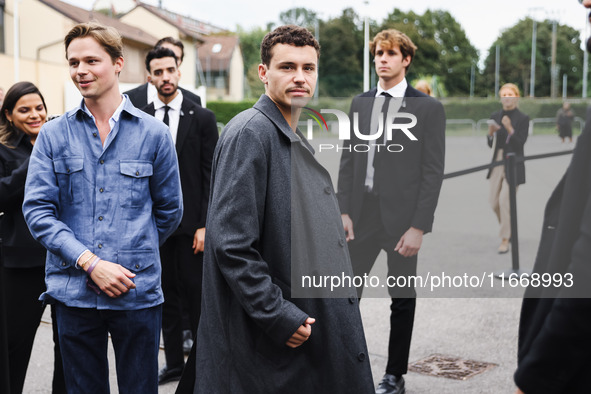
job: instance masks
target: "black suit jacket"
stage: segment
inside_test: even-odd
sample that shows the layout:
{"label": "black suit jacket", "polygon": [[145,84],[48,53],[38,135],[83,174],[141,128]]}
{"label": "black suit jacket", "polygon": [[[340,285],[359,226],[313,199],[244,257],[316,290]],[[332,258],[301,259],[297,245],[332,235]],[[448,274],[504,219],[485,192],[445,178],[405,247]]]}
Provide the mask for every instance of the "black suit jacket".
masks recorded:
{"label": "black suit jacket", "polygon": [[[184,234],[193,236],[198,228],[205,227],[208,204],[213,153],[218,139],[218,133],[215,115],[209,110],[205,109],[183,96],[181,111],[176,141],[176,145],[183,198],[184,211],[181,223],[175,234]],[[154,104],[152,103],[142,109],[147,113],[153,115],[155,114]]]}
{"label": "black suit jacket", "polygon": [[[388,144],[400,144],[404,149],[400,152],[388,152],[382,155],[375,171],[374,184],[379,186],[379,199],[384,228],[391,236],[400,236],[411,226],[422,230],[426,233],[431,231],[436,207],[443,177],[445,145],[445,115],[443,107],[440,102],[408,86],[403,103],[399,111],[414,114],[417,119],[417,125],[408,130],[419,140],[413,142],[400,130],[394,131],[392,140]],[[368,162],[368,153],[349,151],[345,148],[341,157],[338,185],[338,198],[341,212],[350,216],[354,225],[359,219],[365,193],[365,181]],[[350,119],[353,125],[353,112],[359,112],[359,130],[368,135],[370,128],[371,114],[376,92],[375,88],[354,98],[351,106]],[[350,141],[344,141],[344,147],[375,143],[375,141],[361,141],[352,130]],[[397,120],[396,123],[407,123],[407,120]]]}
{"label": "black suit jacket", "polygon": [[579,138],[568,170],[548,201],[545,212],[542,235],[533,272],[538,275],[558,275],[568,285],[568,274],[572,274],[572,287],[543,286],[541,281],[537,287],[531,286],[526,291],[522,307],[519,332],[518,368],[515,374],[515,383],[526,393],[586,393],[590,392],[591,360],[591,268],[591,180],[591,111],[588,110],[586,126],[583,133]]}
{"label": "black suit jacket", "polygon": [[[494,162],[499,149],[503,149],[504,155],[511,153],[515,153],[515,157],[523,159],[524,155],[524,145],[528,137],[529,127],[529,117],[516,108],[516,109],[509,111],[500,110],[492,114],[490,118],[496,121],[502,127],[495,133],[495,137],[487,134],[487,143],[492,149],[494,144],[492,162]],[[526,179],[524,161],[516,164],[516,185],[524,184]],[[509,116],[515,132],[507,142],[508,132],[502,124],[502,119],[504,115]],[[489,179],[492,171],[490,168],[487,174],[487,179]],[[505,167],[506,178],[508,179],[508,168]]]}
{"label": "black suit jacket", "polygon": [[[148,105],[147,100],[147,91],[149,82],[146,83],[128,91],[124,92],[124,94],[127,94],[129,98],[135,107],[142,109]],[[178,88],[182,93],[184,98],[187,98],[200,106],[201,106],[201,100],[199,96],[185,89],[178,87]]]}

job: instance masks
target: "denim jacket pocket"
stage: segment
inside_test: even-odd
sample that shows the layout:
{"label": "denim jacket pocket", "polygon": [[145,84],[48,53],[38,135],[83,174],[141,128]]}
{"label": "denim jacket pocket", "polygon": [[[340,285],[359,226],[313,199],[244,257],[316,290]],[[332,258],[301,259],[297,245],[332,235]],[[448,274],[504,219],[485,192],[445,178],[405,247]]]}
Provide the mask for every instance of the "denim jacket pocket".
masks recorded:
{"label": "denim jacket pocket", "polygon": [[53,160],[54,170],[55,171],[59,188],[60,198],[61,201],[69,204],[84,202],[84,190],[83,186],[84,178],[83,172],[84,162],[84,158],[80,156],[76,156],[72,157],[57,158]]}
{"label": "denim jacket pocket", "polygon": [[124,207],[141,207],[146,201],[149,194],[149,182],[150,178],[153,174],[153,167],[152,162],[147,161],[129,160],[120,160],[120,172],[122,176],[122,181],[120,197],[120,204]]}
{"label": "denim jacket pocket", "polygon": [[160,268],[158,251],[154,249],[144,249],[140,250],[118,250],[118,264],[126,268],[136,275],[132,280],[136,286],[135,290],[137,301],[152,301],[158,298],[160,291],[160,276],[161,272]]}

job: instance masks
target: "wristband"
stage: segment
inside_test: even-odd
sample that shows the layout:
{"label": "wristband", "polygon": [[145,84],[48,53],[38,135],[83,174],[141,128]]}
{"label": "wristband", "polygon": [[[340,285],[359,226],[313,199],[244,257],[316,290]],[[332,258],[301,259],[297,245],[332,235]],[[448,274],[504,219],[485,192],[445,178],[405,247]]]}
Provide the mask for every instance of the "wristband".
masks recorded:
{"label": "wristband", "polygon": [[85,261],[80,264],[76,264],[82,269],[84,269],[86,265],[87,265],[89,261],[91,261],[93,257],[97,257],[94,254],[90,253],[90,255]]}
{"label": "wristband", "polygon": [[88,276],[90,276],[92,272],[100,260],[100,258],[96,256],[95,257],[95,258],[91,263],[87,271],[86,272]]}

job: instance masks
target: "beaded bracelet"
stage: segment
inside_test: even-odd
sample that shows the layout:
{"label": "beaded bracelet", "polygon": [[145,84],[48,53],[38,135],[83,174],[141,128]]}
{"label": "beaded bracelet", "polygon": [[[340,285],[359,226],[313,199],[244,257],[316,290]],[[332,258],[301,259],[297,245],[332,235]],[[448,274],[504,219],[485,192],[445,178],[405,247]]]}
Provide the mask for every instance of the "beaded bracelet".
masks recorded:
{"label": "beaded bracelet", "polygon": [[87,271],[86,272],[88,276],[90,276],[92,272],[100,260],[100,258],[96,256],[95,257],[95,258],[91,263]]}

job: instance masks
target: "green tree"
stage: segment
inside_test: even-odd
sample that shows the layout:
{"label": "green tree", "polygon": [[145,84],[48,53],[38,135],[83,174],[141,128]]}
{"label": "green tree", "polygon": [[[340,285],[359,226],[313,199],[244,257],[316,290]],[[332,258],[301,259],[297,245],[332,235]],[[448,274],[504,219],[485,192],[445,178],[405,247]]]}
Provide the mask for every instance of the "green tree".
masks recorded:
{"label": "green tree", "polygon": [[449,12],[440,10],[428,10],[422,15],[411,12],[404,12],[396,8],[393,12],[389,14],[380,26],[379,30],[393,28],[399,30],[408,35],[418,48],[406,78],[411,81],[421,76],[436,76],[437,80],[444,86],[444,91],[451,96],[467,96],[470,92],[470,76],[472,65],[476,65],[478,60],[478,52],[468,39],[464,30]]}
{"label": "green tree", "polygon": [[[490,49],[485,62],[484,75],[484,82],[488,92],[494,94],[496,45],[500,46],[500,60],[499,65],[500,83],[512,82],[518,85],[524,95],[529,94],[531,74],[531,58],[533,23],[532,18],[526,18],[502,32]],[[581,94],[582,76],[583,52],[580,48],[581,44],[578,31],[570,26],[557,24],[557,44],[556,59],[558,96],[562,91],[562,75],[567,74],[567,95],[572,96]],[[537,22],[535,89],[535,97],[551,96],[551,71],[552,21]]]}
{"label": "green tree", "polygon": [[316,12],[305,8],[297,7],[285,11],[280,13],[279,19],[282,24],[293,24],[299,26],[304,27],[310,30],[310,31],[314,31],[315,25],[318,18]]}
{"label": "green tree", "polygon": [[246,74],[246,81],[247,85],[246,92],[247,97],[257,97],[264,93],[264,87],[258,77],[258,65],[260,62],[260,45],[264,37],[268,32],[268,30],[258,27],[253,28],[249,30],[245,30],[238,25],[237,32],[239,36],[241,52],[242,52]]}
{"label": "green tree", "polygon": [[319,93],[324,96],[339,97],[345,97],[357,94],[362,91],[363,79],[363,32],[360,19],[352,8],[345,8],[339,17],[331,19],[325,22],[321,21],[319,28],[320,33],[321,55],[319,65]]}

